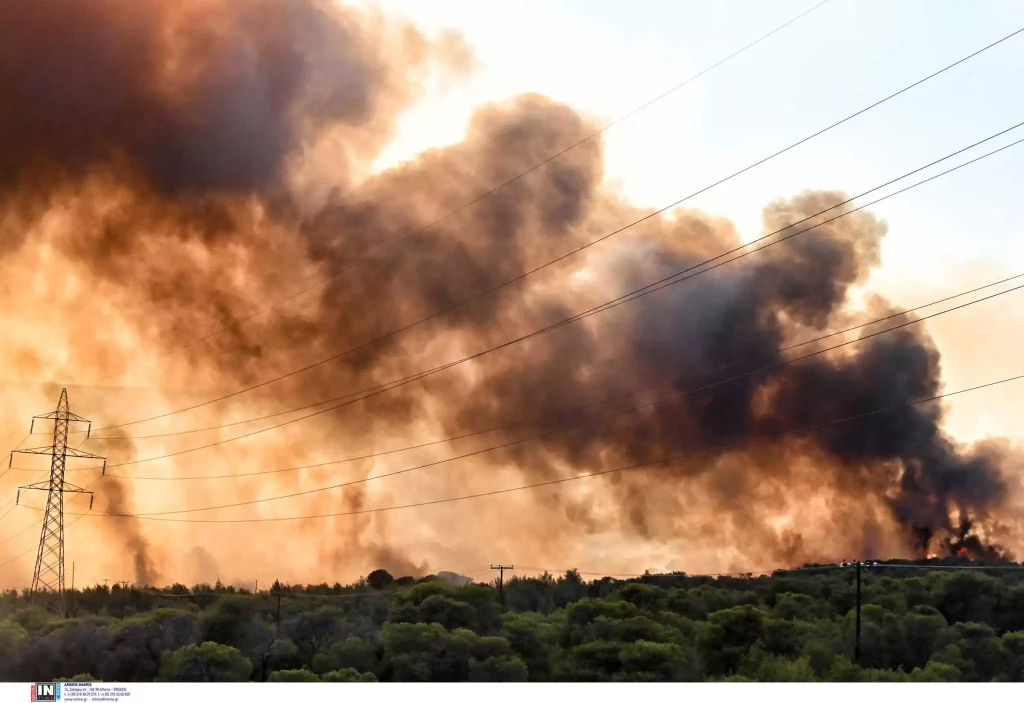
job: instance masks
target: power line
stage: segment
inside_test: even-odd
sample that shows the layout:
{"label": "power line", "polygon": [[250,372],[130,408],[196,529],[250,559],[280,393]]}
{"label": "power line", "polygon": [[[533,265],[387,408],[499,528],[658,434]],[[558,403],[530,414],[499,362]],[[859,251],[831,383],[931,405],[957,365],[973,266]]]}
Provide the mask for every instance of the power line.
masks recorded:
{"label": "power line", "polygon": [[[471,360],[475,359],[554,329],[633,301],[667,287],[690,279],[830,223],[934,180],[1019,144],[1024,140],[1018,140],[913,184],[806,228],[792,233],[752,250],[748,245],[736,248],[641,288],[535,331],[452,362],[365,390],[371,391],[357,398],[270,426],[204,445],[162,455],[112,464],[108,464],[108,468],[132,465],[174,457],[229,443],[323,414],[435,374]],[[752,243],[757,243],[845,204],[863,195],[863,193],[765,236]],[[743,249],[747,250],[731,259],[727,259],[707,268],[700,267]],[[867,192],[872,192],[904,178],[910,174],[905,174]],[[948,158],[948,156],[910,172],[912,174]],[[980,143],[953,152],[960,153]],[[347,398],[356,393],[340,397]]]}
{"label": "power line", "polygon": [[638,578],[657,576],[679,575],[689,578],[703,578],[722,577],[729,578],[774,575],[795,572],[815,571],[838,568],[838,565],[813,565],[809,566],[786,568],[781,568],[764,571],[706,572],[708,573],[689,573],[684,571],[660,572],[647,571],[643,573],[592,571],[584,571],[572,567],[556,569],[532,566],[522,566],[516,567],[527,571],[544,572],[551,574],[573,571],[581,575]]}
{"label": "power line", "polygon": [[258,383],[231,393],[180,409],[137,420],[99,428],[97,430],[121,428],[171,416],[223,401],[301,373],[382,341],[506,287],[592,246],[657,216],[683,203],[765,163],[899,96],[1023,32],[1021,28],[986,46],[944,67],[828,126],[800,140],[662,208],[652,212],[620,228],[587,243],[542,265],[529,270],[498,285],[391,332],[334,355],[279,376]]}
{"label": "power line", "polygon": [[[0,506],[0,509],[12,506],[2,515],[0,515],[0,521],[4,520],[13,510],[17,503],[17,497],[9,501],[2,506]],[[26,440],[30,438],[32,433],[30,431],[22,440],[17,443],[10,453],[16,452]],[[10,465],[0,474],[0,478],[3,478],[9,471],[16,470]],[[9,436],[13,436],[17,433],[13,433]],[[6,542],[0,542],[1,545]],[[13,507],[12,504],[16,504]]]}
{"label": "power line", "polygon": [[[41,520],[32,523],[24,529],[0,543],[2,545],[27,532],[40,527],[43,521]],[[34,546],[0,565],[1,569],[30,554],[36,551],[36,547]],[[84,514],[80,514],[64,513],[67,515],[74,515],[74,519],[69,522],[67,526],[69,528],[80,520]],[[103,477],[98,477],[83,487],[87,490],[97,483]],[[73,496],[70,500],[74,500]]]}
{"label": "power line", "polygon": [[[33,523],[24,529],[16,532],[2,541],[0,541],[0,546],[30,531],[39,528],[44,521],[40,520]],[[0,569],[23,557],[36,551],[36,547],[33,546],[26,552],[0,565]],[[86,490],[92,487],[102,477],[98,477],[84,487]],[[75,519],[68,523],[68,527],[70,527],[83,518],[79,514]],[[26,438],[16,444],[19,446],[32,435],[27,435]],[[4,517],[11,512],[8,510]],[[23,508],[27,508],[27,506],[19,506]],[[82,446],[81,442],[78,446]],[[0,518],[1,521],[4,518]]]}
{"label": "power line", "polygon": [[904,409],[974,391],[992,387],[1024,378],[1023,374],[956,391],[950,392],[906,403],[769,435],[670,456],[655,460],[599,471],[508,488],[402,505],[301,516],[246,518],[218,520],[161,517],[130,513],[112,513],[92,512],[74,514],[83,516],[124,518],[129,517],[166,522],[215,524],[295,521],[367,514],[450,503],[484,497],[488,497],[559,484],[636,469],[665,465],[678,460],[705,454],[743,448],[759,442],[772,441],[788,436],[808,432],[846,422],[864,419],[889,412]]}
{"label": "power line", "polygon": [[899,325],[800,356],[773,364],[703,386],[678,393],[659,400],[554,429],[535,435],[423,464],[337,484],[281,495],[221,505],[147,513],[134,513],[136,517],[180,514],[247,506],[308,495],[351,486],[445,464],[455,461],[526,443],[588,425],[602,423],[610,419],[652,407],[761,373],[870,339],[926,320],[953,311],[1021,289],[1024,285],[921,318],[905,322]]}
{"label": "power line", "polygon": [[956,307],[902,323],[896,326],[806,354],[699,387],[685,391],[648,403],[561,427],[531,436],[420,465],[329,486],[305,490],[277,496],[214,506],[149,513],[137,513],[145,516],[178,514],[247,506],[323,492],[445,464],[458,460],[533,441],[565,432],[572,429],[598,423],[646,409],[775,369],[879,336],[941,315],[1021,289],[1022,285]]}
{"label": "power line", "polygon": [[[229,474],[211,477],[174,477],[185,481],[190,478],[232,478],[323,466],[332,464],[371,458],[409,450],[422,448],[522,425],[528,422],[522,421],[463,434],[450,436],[424,443],[380,452],[299,467],[294,467],[266,472],[255,472],[244,474]],[[871,321],[853,326],[781,348],[777,351],[783,352],[899,317],[1020,278],[1023,274],[1018,274],[959,293],[897,312]],[[114,441],[131,441],[179,436],[222,429],[294,412],[324,404],[327,400],[313,405],[296,408],[268,415],[202,428],[147,435],[131,435],[119,437],[92,438],[93,440]],[[554,413],[561,414],[595,404],[602,404],[618,398],[630,396],[656,389],[666,384],[654,386],[614,396]],[[741,364],[742,360],[686,377],[678,377],[674,381],[689,380]],[[111,474],[116,477],[141,479],[168,480],[161,477],[147,477]],[[94,470],[100,467],[87,467],[68,471],[83,471]],[[34,471],[13,467],[17,471]]]}
{"label": "power line", "polygon": [[[15,447],[8,453],[14,452],[21,448],[21,445],[28,439],[32,436],[32,432],[26,434],[24,438],[15,445]],[[2,478],[11,470],[12,470],[10,466],[2,472],[0,472],[0,478]],[[11,434],[14,436],[15,432]]]}
{"label": "power line", "polygon": [[206,335],[193,339],[185,344],[141,364],[101,378],[97,382],[116,377],[141,366],[169,356],[245,323],[312,290],[325,286],[339,276],[371,259],[379,253],[394,248],[410,238],[431,229],[451,217],[472,207],[497,192],[616,126],[757,45],[831,1],[823,0],[725,57],[657,96],[541,161],[515,176],[493,187],[439,218],[405,235],[341,269],[325,280],[316,283],[260,309],[248,316],[220,328]]}
{"label": "power line", "polygon": [[915,569],[938,570],[988,570],[992,569],[1001,570],[1024,570],[1024,565],[1014,564],[984,565],[931,565],[909,564],[877,563],[872,563],[871,568],[896,568]]}
{"label": "power line", "polygon": [[[409,445],[388,450],[311,464],[259,471],[230,474],[187,476],[143,476],[128,474],[106,474],[111,477],[132,480],[152,480],[165,481],[233,479],[282,473],[369,459],[455,441],[524,425],[537,424],[545,417],[554,417],[595,405],[602,405],[617,399],[634,396],[660,388],[666,384],[659,385],[604,398],[598,401],[576,406],[535,418],[531,421],[522,421],[446,437],[414,445]],[[899,312],[781,348],[780,353],[888,321],[945,302],[1021,278],[1024,274],[1018,274],[928,303],[905,309]],[[703,377],[739,365],[745,361],[738,361],[696,374],[675,378],[671,384]],[[69,471],[94,471],[100,466],[77,469],[69,469]],[[14,470],[28,471],[32,470],[14,467]]]}
{"label": "power line", "polygon": [[[20,531],[9,537],[0,542],[0,545],[6,544],[30,530],[38,528],[41,524],[41,521],[35,522]],[[14,506],[17,507],[29,507],[27,506]],[[35,548],[33,546],[33,551]]]}

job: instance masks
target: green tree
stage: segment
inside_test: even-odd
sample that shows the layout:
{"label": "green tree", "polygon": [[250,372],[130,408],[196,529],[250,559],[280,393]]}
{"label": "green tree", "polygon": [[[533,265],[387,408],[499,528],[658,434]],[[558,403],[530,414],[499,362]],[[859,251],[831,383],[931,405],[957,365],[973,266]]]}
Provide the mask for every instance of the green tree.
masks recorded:
{"label": "green tree", "polygon": [[524,661],[527,667],[529,681],[548,681],[551,676],[551,663],[557,644],[559,628],[541,613],[511,613],[504,616],[502,625],[501,634],[509,643],[512,651]]}
{"label": "green tree", "polygon": [[291,682],[296,683],[321,681],[320,677],[311,671],[304,669],[289,669],[287,670],[280,670],[272,672],[269,677],[269,682]]}
{"label": "green tree", "polygon": [[1004,633],[1000,639],[1002,647],[1005,653],[1005,681],[1024,682],[1024,631]]}
{"label": "green tree", "polygon": [[993,615],[997,608],[999,587],[995,579],[986,575],[961,571],[951,575],[943,574],[945,578],[939,583],[936,607],[949,623],[968,622],[988,623],[992,621]]}
{"label": "green tree", "polygon": [[0,621],[0,678],[7,681],[18,680],[17,671],[21,648],[29,636],[25,628],[14,619]]}
{"label": "green tree", "polygon": [[165,653],[199,641],[200,634],[195,617],[187,611],[162,609],[120,623],[120,627],[114,627],[112,640],[104,652],[96,674],[104,681],[153,681],[157,676]]}
{"label": "green tree", "polygon": [[327,648],[315,656],[312,663],[312,669],[319,673],[350,668],[362,672],[371,672],[376,670],[378,663],[378,656],[376,650],[376,646],[355,636],[351,636],[342,641],[333,643]]}
{"label": "green tree", "polygon": [[553,678],[560,681],[594,682],[615,680],[620,677],[623,669],[623,663],[620,655],[625,645],[616,641],[593,640],[569,648],[555,663]]}
{"label": "green tree", "polygon": [[298,648],[301,662],[305,665],[310,665],[315,656],[333,640],[340,628],[340,613],[330,608],[318,608],[318,610],[298,612],[283,620],[281,627],[282,634],[294,643]]}
{"label": "green tree", "polygon": [[252,663],[235,648],[213,642],[204,642],[200,644],[190,644],[171,652],[165,653],[159,673],[159,680],[174,682],[238,682],[248,680],[252,670]]}
{"label": "green tree", "polygon": [[1008,658],[1007,654],[992,628],[982,622],[956,623],[953,630],[957,638],[957,644],[968,666],[959,667],[963,674],[963,681],[992,681],[1006,668]]}
{"label": "green tree", "polygon": [[700,680],[700,664],[698,655],[693,648],[685,648],[675,643],[655,642],[639,640],[623,647],[619,654],[621,668],[618,679],[626,681],[648,681],[683,682]]}
{"label": "green tree", "polygon": [[387,571],[383,569],[378,569],[371,572],[366,578],[367,584],[372,588],[376,590],[381,590],[387,587],[394,581],[394,577]]}
{"label": "green tree", "polygon": [[63,679],[56,679],[56,681],[65,682],[98,682],[99,680],[94,677],[90,674],[86,673],[77,674],[69,678]]}
{"label": "green tree", "polygon": [[360,672],[351,668],[346,668],[324,673],[320,678],[321,681],[328,682],[377,682],[378,680],[374,674],[369,672]]}
{"label": "green tree", "polygon": [[511,680],[525,680],[526,664],[513,653],[507,640],[499,637],[482,637],[468,630],[457,630],[450,632],[438,623],[394,623],[385,625],[382,634],[382,642],[385,668],[395,681],[447,681],[494,680],[495,672],[517,677]]}
{"label": "green tree", "polygon": [[954,666],[930,660],[924,668],[916,668],[909,674],[908,681],[919,683],[930,682],[955,682],[960,681],[962,675],[959,669]]}
{"label": "green tree", "polygon": [[909,668],[920,668],[925,666],[934,652],[943,647],[951,641],[951,636],[945,619],[935,608],[918,606],[903,616],[903,628],[906,635],[906,654],[903,664]]}
{"label": "green tree", "polygon": [[639,583],[629,583],[619,593],[619,598],[635,606],[638,610],[653,613],[662,609],[667,599],[667,594],[664,589],[651,585]]}
{"label": "green tree", "polygon": [[31,605],[20,609],[14,614],[13,620],[27,632],[33,634],[41,633],[46,628],[57,622],[43,607],[36,605]]}
{"label": "green tree", "polygon": [[715,612],[711,614],[698,636],[698,644],[707,672],[713,676],[725,676],[735,673],[744,655],[753,644],[763,638],[766,617],[763,612],[750,605],[743,605]]}

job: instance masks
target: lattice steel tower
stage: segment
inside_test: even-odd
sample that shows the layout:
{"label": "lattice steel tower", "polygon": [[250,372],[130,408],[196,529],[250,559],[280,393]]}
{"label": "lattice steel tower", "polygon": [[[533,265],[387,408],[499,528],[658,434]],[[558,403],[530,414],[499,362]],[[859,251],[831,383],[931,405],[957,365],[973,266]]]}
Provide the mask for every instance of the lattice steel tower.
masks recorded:
{"label": "lattice steel tower", "polygon": [[89,458],[103,460],[102,470],[105,475],[106,462],[105,458],[67,446],[70,423],[85,423],[87,427],[87,440],[91,432],[91,421],[70,412],[66,388],[62,390],[56,412],[32,417],[30,433],[34,433],[35,420],[52,420],[54,424],[51,446],[28,449],[19,449],[12,452],[9,463],[10,469],[14,453],[44,455],[52,456],[49,480],[19,487],[16,502],[20,502],[21,490],[47,490],[47,499],[30,594],[42,591],[50,591],[56,594],[56,608],[61,617],[65,613],[64,590],[65,575],[64,564],[64,493],[90,494],[90,510],[92,506],[92,492],[69,483],[64,480],[67,458]]}

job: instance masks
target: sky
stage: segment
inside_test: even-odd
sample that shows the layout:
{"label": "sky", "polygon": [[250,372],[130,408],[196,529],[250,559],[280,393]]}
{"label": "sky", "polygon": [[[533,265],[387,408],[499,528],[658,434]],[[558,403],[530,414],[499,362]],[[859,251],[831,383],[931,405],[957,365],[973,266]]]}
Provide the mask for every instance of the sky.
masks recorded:
{"label": "sky", "polygon": [[[986,0],[970,3],[929,0],[831,0],[778,33],[605,132],[607,182],[636,204],[659,209],[751,164],[1023,27],[1024,1]],[[401,119],[399,134],[377,163],[382,169],[431,147],[459,141],[476,106],[533,91],[565,102],[605,126],[815,5],[815,0],[699,2],[522,1],[514,3],[484,3],[455,0],[381,0],[370,5],[410,20],[428,32],[459,30],[476,56],[476,69],[469,80],[432,92]],[[682,205],[732,219],[746,240],[759,236],[761,209],[771,201],[810,188],[860,193],[1024,120],[1024,92],[1018,89],[1024,58],[1024,32],[871,111]],[[1023,144],[871,208],[889,223],[881,266],[867,286],[908,308],[1024,271],[1024,199],[1018,195],[1024,176]],[[943,351],[948,391],[1024,372],[1013,351],[1024,327],[1020,291],[926,323]],[[1011,385],[965,396],[953,402],[949,428],[966,440],[990,434],[1022,436],[1017,424],[1024,388]],[[924,178],[1024,136],[1024,127],[918,176]]]}

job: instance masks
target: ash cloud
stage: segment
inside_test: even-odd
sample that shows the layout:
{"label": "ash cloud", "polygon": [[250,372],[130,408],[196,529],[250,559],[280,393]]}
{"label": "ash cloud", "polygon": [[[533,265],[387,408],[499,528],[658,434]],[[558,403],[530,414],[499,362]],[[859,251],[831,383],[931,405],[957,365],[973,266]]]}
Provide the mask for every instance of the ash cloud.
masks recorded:
{"label": "ash cloud", "polygon": [[[241,387],[378,337],[452,306],[457,309],[394,337],[206,412],[213,422],[311,403],[420,371],[505,342],[739,245],[732,223],[688,209],[656,218],[497,292],[459,304],[646,214],[605,187],[601,140],[595,138],[422,232],[423,227],[594,131],[595,126],[568,106],[533,93],[479,109],[462,140],[376,174],[371,163],[395,131],[395,121],[435,76],[460,76],[473,61],[453,34],[433,39],[400,22],[315,0],[47,3],[13,0],[0,4],[0,23],[11,29],[0,55],[0,127],[0,229],[8,242],[0,261],[52,251],[115,312],[107,329],[89,330],[65,307],[54,320],[84,334],[53,370],[100,375],[117,359],[151,358],[206,330],[222,327],[318,277],[326,283],[315,295],[170,356],[160,373],[184,387]],[[554,478],[708,450],[660,469],[592,479],[591,493],[520,493],[514,507],[466,502],[450,517],[431,511],[405,521],[384,514],[320,523],[285,523],[250,553],[287,579],[273,551],[313,579],[335,580],[346,568],[388,567],[418,573],[462,564],[434,564],[418,552],[430,522],[451,527],[443,551],[477,553],[477,541],[500,536],[504,548],[542,555],[570,554],[577,536],[613,535],[654,545],[712,544],[740,565],[778,566],[806,559],[913,553],[938,545],[984,553],[1013,526],[1016,490],[1005,469],[1019,460],[1012,448],[965,447],[942,431],[943,407],[930,403],[735,450],[718,447],[916,400],[942,392],[941,355],[922,327],[909,327],[845,349],[476,458],[467,467],[390,489],[362,488],[252,508],[249,516],[311,513],[456,495],[503,482]],[[849,297],[879,264],[886,225],[868,212],[858,212],[690,281],[285,431],[264,435],[254,449],[226,447],[170,466],[188,475],[303,463],[323,445],[350,454],[514,423],[532,422],[487,435],[482,447],[595,417],[652,397],[663,397],[783,360],[783,346],[890,307],[878,298],[869,314],[853,310]],[[231,502],[367,476],[387,464],[363,463],[252,481],[173,487],[176,504]],[[765,208],[764,230],[773,231],[846,199],[838,192],[806,191]],[[136,521],[100,528],[124,531],[139,580],[152,583],[159,568],[142,531],[161,528]],[[153,483],[134,486],[131,495],[111,482],[101,510],[130,512]],[[236,559],[245,535],[203,545],[213,560]],[[34,343],[24,338],[0,361],[14,374]],[[114,460],[154,453],[150,445],[112,450]],[[33,294],[7,288],[12,303],[41,307]],[[530,514],[511,532],[502,521]],[[294,538],[316,547],[288,550]],[[138,407],[125,420],[155,413]],[[407,467],[421,454],[394,459]],[[100,405],[111,416],[127,409]]]}

